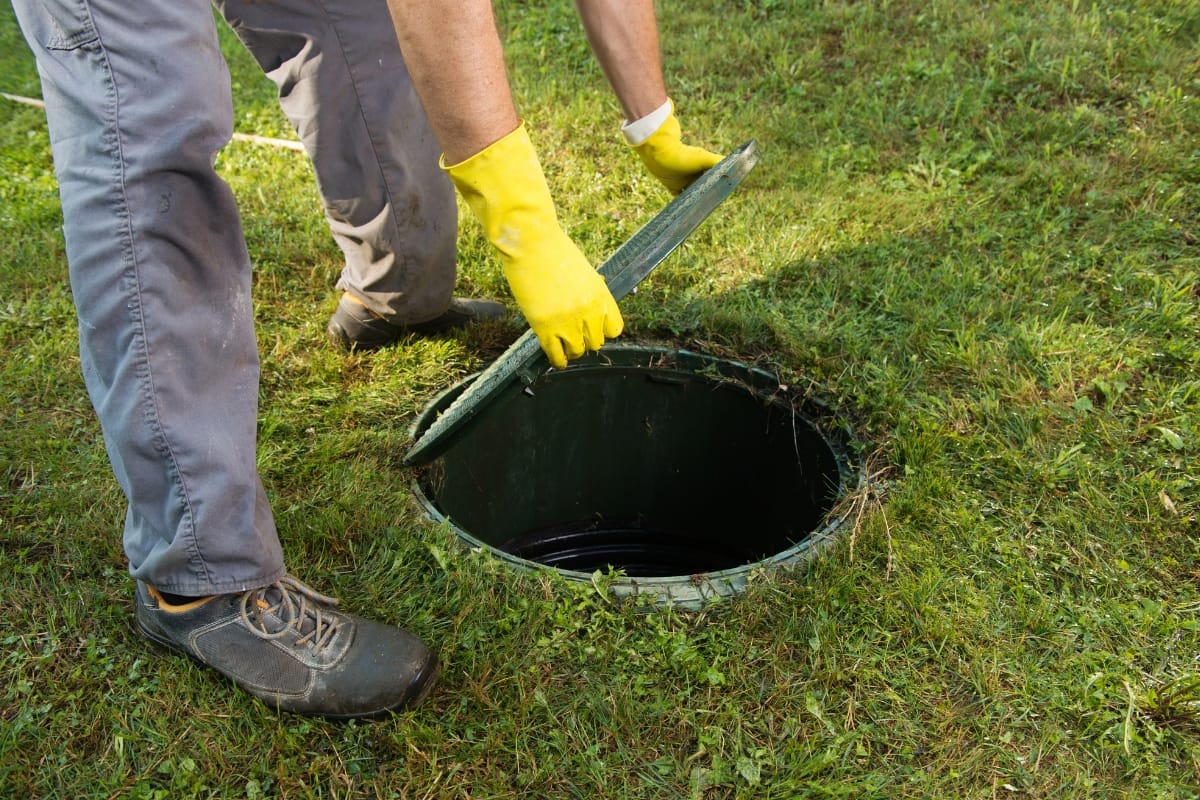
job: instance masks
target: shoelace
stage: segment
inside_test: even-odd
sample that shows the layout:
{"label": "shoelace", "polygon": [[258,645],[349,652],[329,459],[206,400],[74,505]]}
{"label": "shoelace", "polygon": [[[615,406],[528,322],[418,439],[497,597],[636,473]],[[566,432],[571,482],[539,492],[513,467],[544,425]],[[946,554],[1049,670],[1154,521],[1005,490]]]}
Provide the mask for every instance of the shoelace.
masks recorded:
{"label": "shoelace", "polygon": [[[342,620],[335,615],[322,614],[321,605],[336,606],[338,602],[335,598],[320,594],[293,577],[286,575],[272,585],[244,593],[241,599],[241,618],[255,634],[266,640],[278,639],[284,636],[291,630],[302,635],[296,641],[297,646],[312,643],[318,649],[328,644],[341,626]],[[279,617],[284,627],[274,631],[269,629],[268,613]],[[272,605],[267,595],[273,590],[279,594],[278,600]],[[312,620],[312,630],[304,631],[306,620]]]}

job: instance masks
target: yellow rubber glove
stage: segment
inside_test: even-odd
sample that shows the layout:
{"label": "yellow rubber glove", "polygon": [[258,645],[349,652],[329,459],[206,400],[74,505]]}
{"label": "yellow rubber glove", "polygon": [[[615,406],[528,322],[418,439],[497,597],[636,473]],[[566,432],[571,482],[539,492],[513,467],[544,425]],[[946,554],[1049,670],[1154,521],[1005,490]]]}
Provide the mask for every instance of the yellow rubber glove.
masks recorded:
{"label": "yellow rubber glove", "polygon": [[559,225],[552,199],[536,154],[523,124],[514,131],[463,162],[450,166],[440,163],[482,225],[486,236],[496,249],[506,279],[516,301],[552,365],[561,368],[587,350],[598,350],[606,338],[618,337],[624,325],[618,307],[605,282]]}
{"label": "yellow rubber glove", "polygon": [[694,146],[684,145],[681,140],[681,129],[672,104],[671,113],[658,129],[643,142],[633,148],[652,174],[659,179],[673,195],[678,195],[707,170],[721,161],[722,156]]}

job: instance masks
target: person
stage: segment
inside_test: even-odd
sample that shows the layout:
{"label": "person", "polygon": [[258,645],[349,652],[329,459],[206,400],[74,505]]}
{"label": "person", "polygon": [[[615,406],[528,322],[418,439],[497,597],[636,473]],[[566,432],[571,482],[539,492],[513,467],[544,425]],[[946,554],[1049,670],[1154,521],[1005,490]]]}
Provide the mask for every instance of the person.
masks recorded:
{"label": "person", "polygon": [[[37,59],[62,205],[69,276],[77,312],[82,370],[116,477],[128,501],[122,542],[135,583],[135,625],[149,640],[207,665],[278,710],[338,719],[380,716],[418,704],[433,687],[439,668],[436,653],[409,631],[351,614],[289,574],[255,460],[259,365],[250,298],[250,261],[233,195],[214,170],[215,156],[232,136],[232,91],[208,0],[13,0],[18,22]],[[216,7],[278,87],[281,104],[311,158],[329,227],[345,258],[339,302],[328,323],[329,337],[342,348],[372,348],[504,313],[499,302],[455,296],[456,186],[493,244],[518,306],[556,367],[620,334],[623,320],[602,279],[562,230],[528,132],[515,113],[490,1],[368,0],[345,2],[217,0]],[[651,0],[579,0],[577,6],[590,43],[626,114],[625,134],[651,172],[677,193],[720,157],[684,143],[662,76]]]}

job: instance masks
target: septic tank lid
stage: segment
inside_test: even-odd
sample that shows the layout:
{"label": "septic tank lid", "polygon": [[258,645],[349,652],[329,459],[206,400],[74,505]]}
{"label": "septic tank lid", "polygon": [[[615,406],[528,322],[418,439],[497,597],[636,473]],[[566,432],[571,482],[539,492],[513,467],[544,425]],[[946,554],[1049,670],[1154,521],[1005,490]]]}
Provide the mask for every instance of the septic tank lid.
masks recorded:
{"label": "septic tank lid", "polygon": [[[729,196],[758,162],[757,141],[752,139],[711,168],[673,200],[619,248],[598,268],[614,298],[619,300],[637,285],[702,223],[715,208]],[[457,440],[465,428],[511,381],[519,379],[530,385],[549,365],[532,330],[527,330],[505,353],[479,375],[471,384],[420,437],[404,458],[404,463],[411,466],[432,462]]]}

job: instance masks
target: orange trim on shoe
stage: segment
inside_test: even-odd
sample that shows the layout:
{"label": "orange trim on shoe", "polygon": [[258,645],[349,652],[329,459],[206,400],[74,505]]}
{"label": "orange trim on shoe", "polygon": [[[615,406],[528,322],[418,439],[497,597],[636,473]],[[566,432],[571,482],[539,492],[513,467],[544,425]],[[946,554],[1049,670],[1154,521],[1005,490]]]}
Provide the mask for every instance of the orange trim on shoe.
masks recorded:
{"label": "orange trim on shoe", "polygon": [[362,300],[348,292],[344,292],[343,298],[348,300],[364,308],[373,318],[382,320],[383,317],[368,307]]}
{"label": "orange trim on shoe", "polygon": [[150,595],[156,602],[161,610],[166,613],[182,613],[193,610],[202,606],[214,599],[218,595],[212,595],[196,599],[183,604],[170,604],[157,589],[147,584],[145,588]]}

